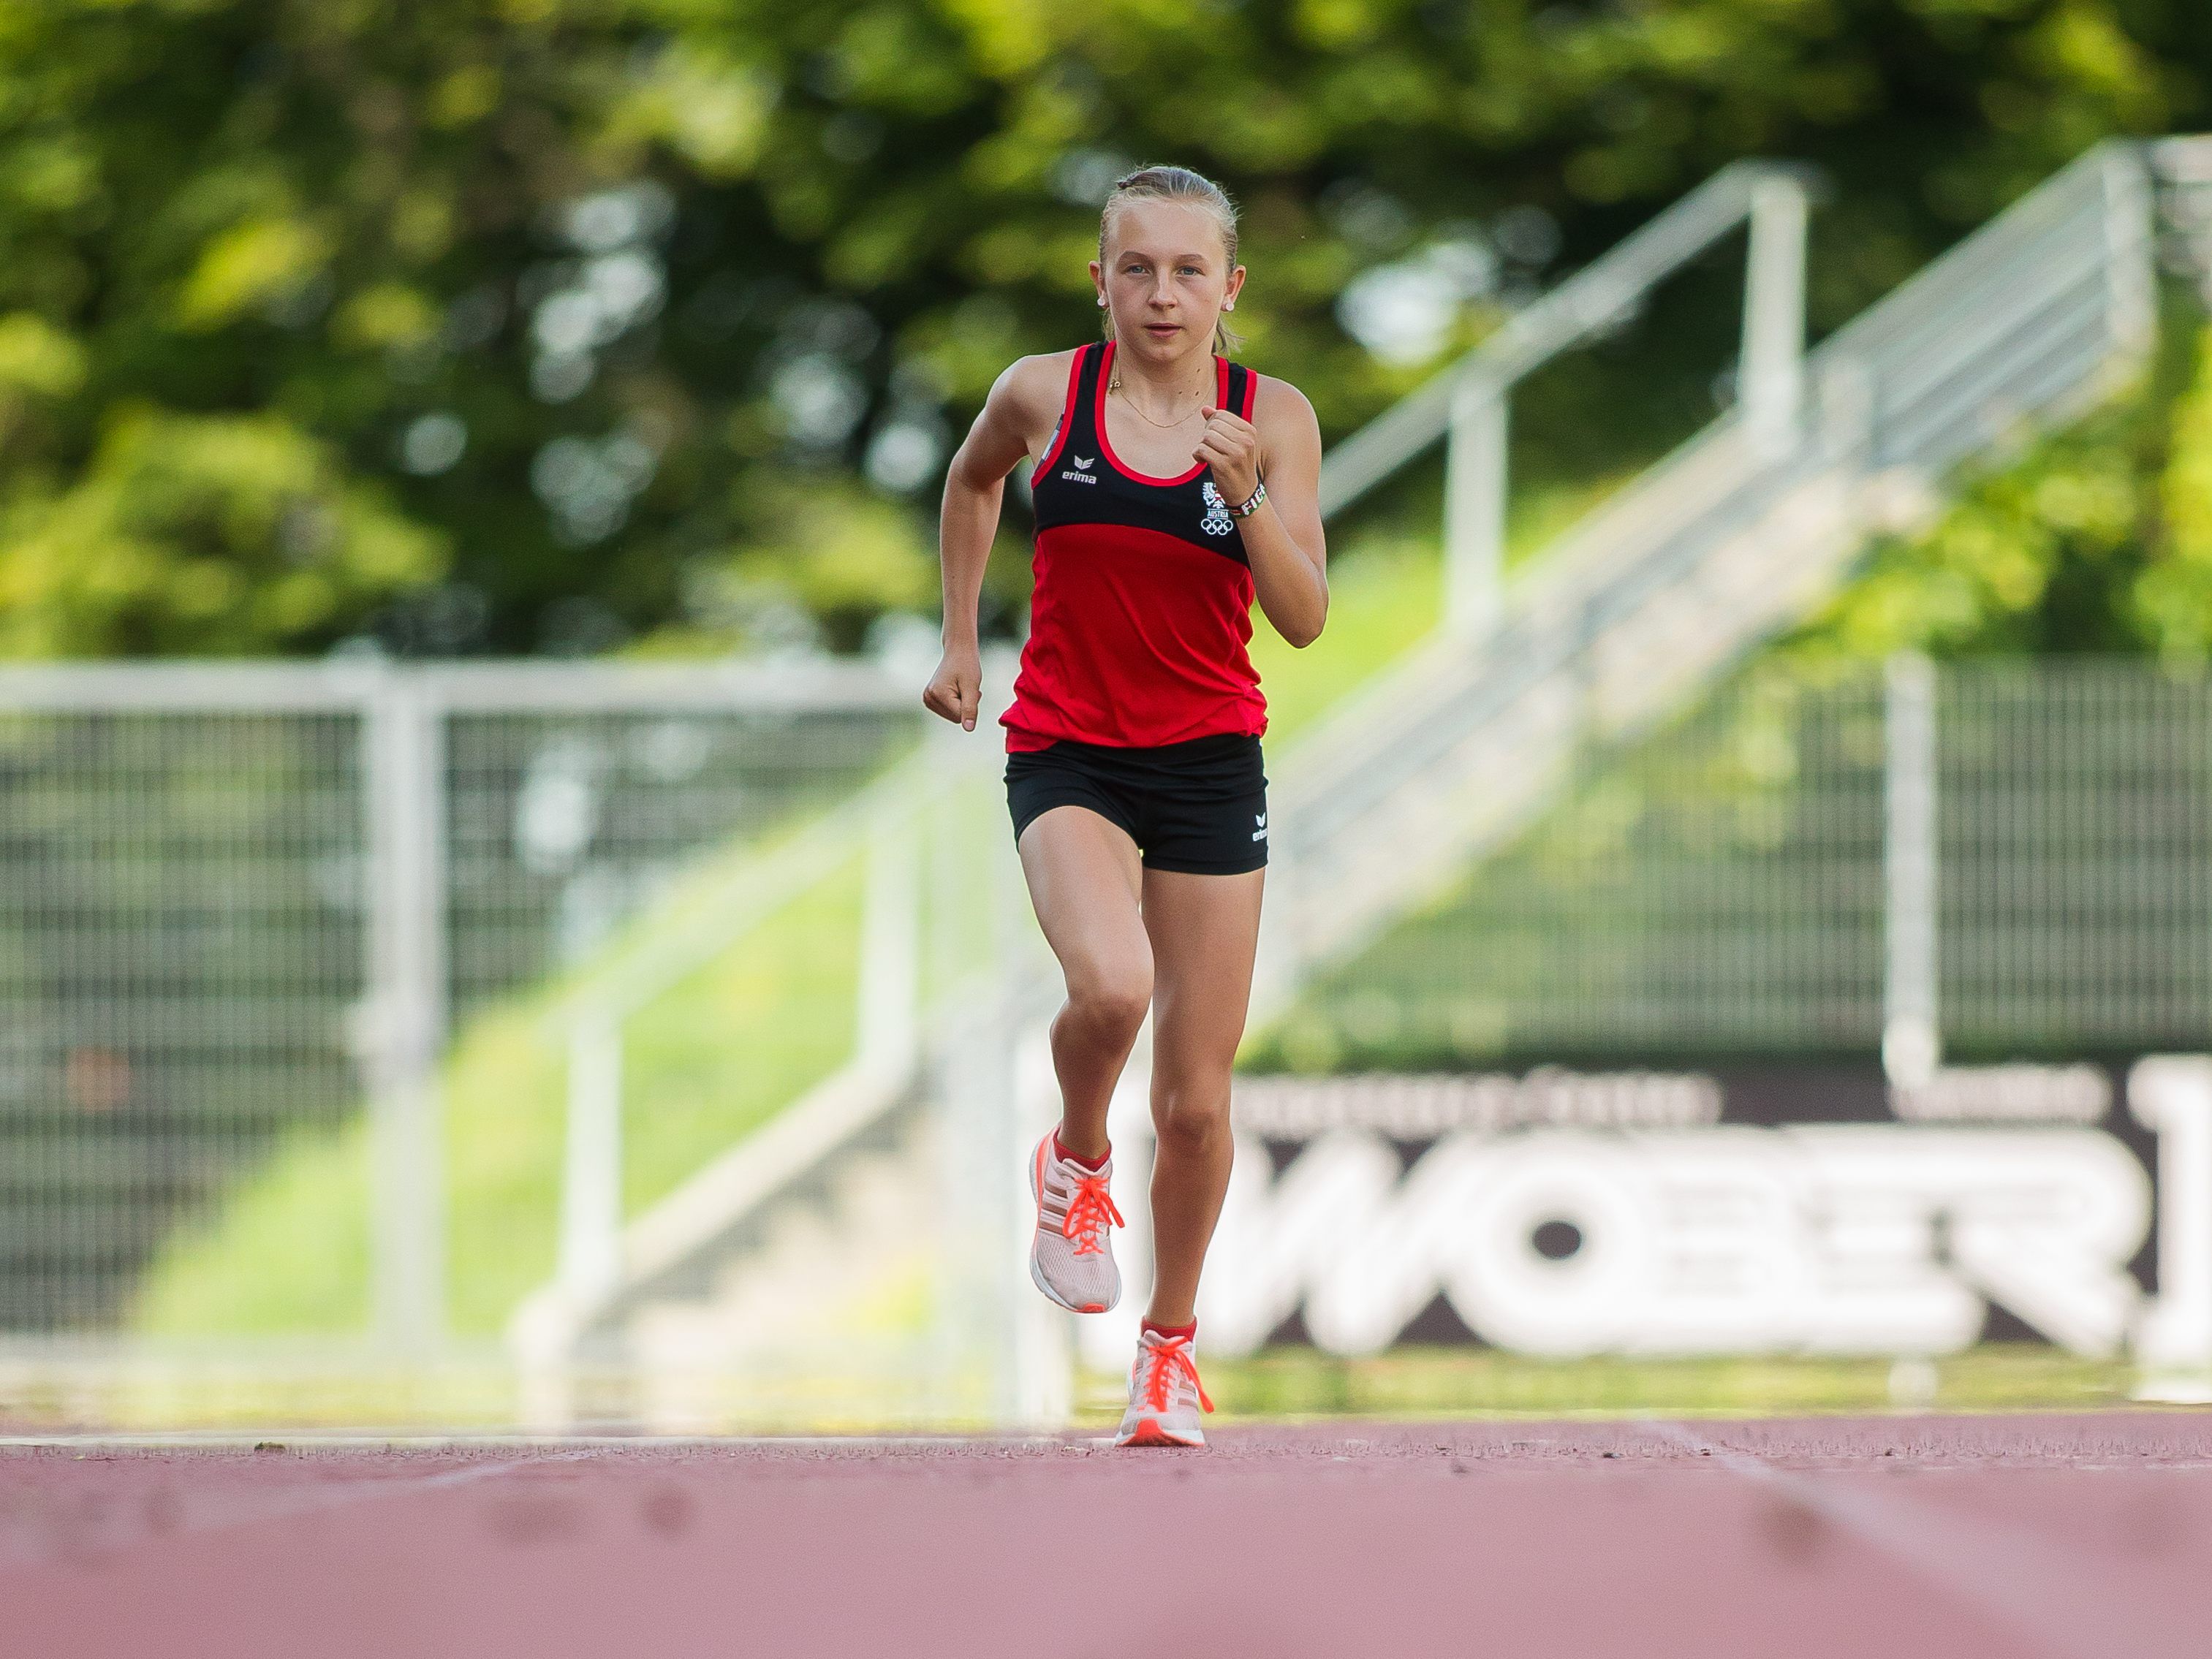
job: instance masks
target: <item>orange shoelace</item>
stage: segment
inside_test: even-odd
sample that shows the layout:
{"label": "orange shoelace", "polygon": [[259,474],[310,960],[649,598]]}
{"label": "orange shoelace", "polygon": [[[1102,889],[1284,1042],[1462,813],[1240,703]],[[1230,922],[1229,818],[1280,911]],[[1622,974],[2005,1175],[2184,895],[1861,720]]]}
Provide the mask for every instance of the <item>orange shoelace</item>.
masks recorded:
{"label": "orange shoelace", "polygon": [[1140,1386],[1146,1406],[1154,1412],[1168,1410],[1170,1389],[1178,1374],[1188,1377],[1206,1412],[1210,1413],[1215,1409],[1201,1382],[1190,1351],[1190,1339],[1179,1336],[1142,1346],[1140,1362],[1146,1368]]}
{"label": "orange shoelace", "polygon": [[1109,1219],[1114,1225],[1127,1225],[1110,1197],[1106,1176],[1094,1175],[1077,1177],[1062,1225],[1062,1235],[1073,1242],[1074,1255],[1097,1254],[1103,1248],[1100,1233]]}

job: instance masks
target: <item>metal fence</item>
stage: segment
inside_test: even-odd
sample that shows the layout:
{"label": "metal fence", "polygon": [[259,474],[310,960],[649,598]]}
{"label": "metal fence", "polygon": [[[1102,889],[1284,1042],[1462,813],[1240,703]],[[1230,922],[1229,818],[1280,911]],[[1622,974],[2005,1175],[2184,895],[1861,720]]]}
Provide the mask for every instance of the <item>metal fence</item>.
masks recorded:
{"label": "metal fence", "polygon": [[2056,665],[1947,671],[1936,679],[1936,979],[1938,1029],[1951,1045],[1984,1052],[2203,1046],[2212,1036],[2212,685],[2201,678],[2173,679],[2132,665]]}
{"label": "metal fence", "polygon": [[2128,660],[1932,665],[1908,659],[1837,679],[1756,671],[1660,735],[1587,761],[1569,793],[1509,849],[1474,871],[1445,902],[1401,924],[1308,995],[1271,1044],[1275,1060],[1301,1067],[1487,1064],[1511,1059],[1885,1053],[1893,1072],[1922,1071],[1941,1060],[2199,1048],[2212,1042],[2212,681]]}
{"label": "metal fence", "polygon": [[[21,1334],[145,1330],[149,1265],[227,1218],[222,1249],[311,1255],[353,1251],[360,1267],[271,1310],[221,1303],[171,1311],[163,1330],[490,1339],[524,1293],[547,1281],[563,1248],[562,1159],[575,1164],[591,1078],[572,1059],[592,1009],[614,1010],[618,1054],[603,1125],[629,1126],[623,1179],[569,1186],[567,1248],[601,1241],[813,1083],[911,1042],[915,975],[949,983],[949,939],[913,933],[916,894],[945,887],[935,862],[987,840],[999,848],[994,814],[933,853],[884,836],[943,781],[924,760],[907,675],[837,679],[575,669],[10,671],[0,675],[0,1331]],[[1276,1058],[1307,1068],[1493,1064],[1587,1056],[1887,1054],[1894,1071],[1961,1060],[2154,1050],[2212,1044],[2212,679],[2097,661],[1939,666],[1905,659],[1879,671],[1813,678],[1759,669],[1662,735],[1594,757],[1540,823],[1447,901],[1401,924],[1306,997],[1275,1041]],[[347,1213],[284,1211],[237,1224],[242,1194],[264,1203],[301,1146],[355,1149],[312,1202]],[[988,955],[988,907],[947,887],[933,902],[984,931],[959,945]],[[776,996],[739,1006],[752,980],[777,978]]]}
{"label": "metal fence", "polygon": [[0,1328],[41,1329],[111,1322],[150,1249],[180,1218],[216,1199],[231,1173],[254,1164],[286,1124],[331,1121],[359,1093],[346,1024],[368,984],[363,872],[366,813],[360,719],[342,712],[53,711],[7,715],[0,726]]}
{"label": "metal fence", "polygon": [[0,1334],[131,1329],[147,1267],[162,1247],[211,1218],[280,1152],[353,1132],[361,1153],[354,1204],[367,1231],[358,1287],[307,1309],[210,1307],[204,1331],[356,1328],[420,1344],[447,1327],[447,1211],[438,1070],[452,1035],[529,988],[580,969],[707,853],[743,846],[846,795],[910,747],[918,726],[911,675],[815,665],[746,670],[550,665],[405,668],[352,665],[15,668],[0,672]]}

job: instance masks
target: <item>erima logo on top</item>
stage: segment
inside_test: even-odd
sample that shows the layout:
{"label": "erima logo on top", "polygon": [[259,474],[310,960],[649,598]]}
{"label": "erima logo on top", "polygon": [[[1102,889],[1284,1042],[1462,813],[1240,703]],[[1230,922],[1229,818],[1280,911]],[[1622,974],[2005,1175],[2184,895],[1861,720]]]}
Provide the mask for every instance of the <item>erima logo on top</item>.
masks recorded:
{"label": "erima logo on top", "polygon": [[1075,470],[1064,470],[1060,476],[1062,479],[1086,483],[1097,483],[1097,476],[1089,470],[1094,465],[1096,458],[1072,456]]}

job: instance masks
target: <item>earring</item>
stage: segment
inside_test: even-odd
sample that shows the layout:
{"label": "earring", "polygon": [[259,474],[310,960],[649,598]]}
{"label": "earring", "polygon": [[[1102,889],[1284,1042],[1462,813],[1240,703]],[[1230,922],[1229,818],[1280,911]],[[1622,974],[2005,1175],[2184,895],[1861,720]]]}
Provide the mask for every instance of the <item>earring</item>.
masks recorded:
{"label": "earring", "polygon": [[1224,302],[1224,310],[1233,310],[1235,307],[1235,301],[1231,300]]}
{"label": "earring", "polygon": [[1107,305],[1107,301],[1105,298],[1102,296],[1097,299],[1097,305],[1101,308],[1104,308]]}

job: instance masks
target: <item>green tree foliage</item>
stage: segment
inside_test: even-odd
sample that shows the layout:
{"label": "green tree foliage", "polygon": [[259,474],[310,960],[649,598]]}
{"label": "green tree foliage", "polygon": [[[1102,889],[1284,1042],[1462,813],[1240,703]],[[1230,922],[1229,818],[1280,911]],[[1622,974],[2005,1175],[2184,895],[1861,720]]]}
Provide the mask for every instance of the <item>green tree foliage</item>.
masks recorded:
{"label": "green tree foliage", "polygon": [[2212,330],[2177,325],[2166,329],[2167,347],[2140,386],[2069,427],[1985,468],[1929,526],[1876,543],[1858,580],[1787,646],[1784,656],[1804,663],[1826,658],[1874,661],[1902,648],[1947,656],[2075,653],[2150,653],[2179,665],[2202,663],[2212,651]]}
{"label": "green tree foliage", "polygon": [[2198,339],[2195,381],[2176,407],[2172,422],[2170,454],[2162,477],[2158,506],[2162,516],[2162,557],[2141,574],[2130,595],[2135,618],[2150,644],[2166,657],[2201,661],[2212,653],[2212,330],[2207,330]]}
{"label": "green tree foliage", "polygon": [[[1174,158],[1221,175],[1245,203],[1250,356],[1307,386],[1333,432],[1348,428],[1557,264],[1575,263],[1732,157],[1803,155],[1837,182],[1820,232],[1815,320],[1836,321],[2091,141],[2204,119],[2212,16],[2197,0],[1314,0],[1280,4],[1030,0],[15,0],[0,13],[0,645],[21,653],[315,650],[371,628],[400,650],[588,649],[672,627],[711,641],[772,636],[795,615],[850,646],[879,610],[927,603],[930,497],[950,441],[1013,356],[1066,346],[1096,328],[1085,270],[1103,186],[1133,161]],[[1362,342],[1346,295],[1425,304],[1429,324]]]}
{"label": "green tree foliage", "polygon": [[376,483],[348,477],[324,445],[290,422],[270,415],[194,416],[143,408],[112,412],[74,489],[25,495],[0,522],[0,652],[18,655],[61,654],[93,648],[126,653],[240,652],[325,635],[380,600],[434,578],[444,562],[440,535],[396,512]]}

